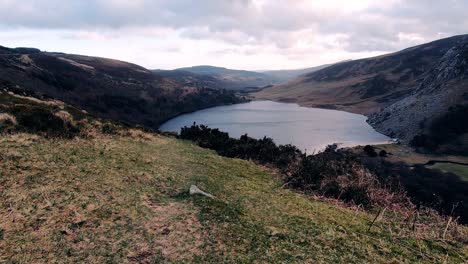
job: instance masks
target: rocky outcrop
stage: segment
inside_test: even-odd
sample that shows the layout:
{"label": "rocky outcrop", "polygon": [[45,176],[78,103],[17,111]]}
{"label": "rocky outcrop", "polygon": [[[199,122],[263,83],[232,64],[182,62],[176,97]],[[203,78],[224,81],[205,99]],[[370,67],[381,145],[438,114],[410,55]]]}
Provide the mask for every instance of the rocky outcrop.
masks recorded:
{"label": "rocky outcrop", "polygon": [[370,124],[380,132],[398,139],[406,143],[413,139],[415,135],[422,133],[430,127],[431,123],[438,118],[442,117],[448,112],[451,107],[468,103],[468,41],[455,46],[446,53],[432,69],[426,72],[414,92],[408,96],[385,108],[380,112],[371,116],[368,121]]}

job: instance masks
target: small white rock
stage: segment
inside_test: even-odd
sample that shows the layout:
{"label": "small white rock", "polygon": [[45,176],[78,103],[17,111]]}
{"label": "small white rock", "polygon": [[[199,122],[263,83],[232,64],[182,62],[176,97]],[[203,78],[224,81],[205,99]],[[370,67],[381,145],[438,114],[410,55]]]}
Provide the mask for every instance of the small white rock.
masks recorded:
{"label": "small white rock", "polygon": [[195,185],[191,185],[190,189],[189,191],[190,195],[198,194],[206,196],[213,199],[215,198],[214,196],[201,190]]}

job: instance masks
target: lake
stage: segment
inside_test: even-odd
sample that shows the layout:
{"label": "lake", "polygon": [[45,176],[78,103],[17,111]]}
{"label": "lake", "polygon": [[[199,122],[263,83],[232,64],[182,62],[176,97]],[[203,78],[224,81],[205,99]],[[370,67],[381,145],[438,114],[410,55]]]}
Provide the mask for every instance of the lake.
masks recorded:
{"label": "lake", "polygon": [[253,101],[247,103],[215,107],[201,110],[191,113],[178,116],[166,122],[160,127],[160,131],[167,131],[180,132],[180,127],[189,126],[194,123],[207,125],[211,128],[218,128],[222,131],[229,133],[231,137],[238,137],[247,133],[250,137],[259,138],[266,136],[271,138],[278,144],[292,144],[310,154],[322,150],[329,144],[338,143],[340,147],[346,147],[371,144],[388,143],[391,139],[375,131],[367,122],[365,116],[341,111],[302,107],[296,104],[267,101]]}

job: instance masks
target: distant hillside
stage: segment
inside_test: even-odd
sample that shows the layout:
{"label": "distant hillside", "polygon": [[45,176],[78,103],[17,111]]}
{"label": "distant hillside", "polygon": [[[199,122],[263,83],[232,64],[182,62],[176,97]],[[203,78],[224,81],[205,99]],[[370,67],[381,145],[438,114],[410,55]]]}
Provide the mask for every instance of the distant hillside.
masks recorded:
{"label": "distant hillside", "polygon": [[235,90],[239,90],[250,87],[262,87],[278,83],[281,81],[277,78],[268,74],[251,71],[239,70],[234,70],[220,67],[208,66],[195,66],[189,67],[176,69],[176,71],[184,71],[207,76],[211,76],[218,80],[221,86],[226,89]]}
{"label": "distant hillside", "polygon": [[403,50],[398,52],[376,57],[346,62],[334,65],[300,77],[283,85],[279,85],[257,92],[254,96],[261,99],[269,99],[287,102],[295,102],[306,106],[338,109],[357,113],[368,114],[375,113],[409,95],[416,90],[425,73],[435,67],[441,58],[454,46],[468,39],[468,34],[439,40]]}
{"label": "distant hillside", "polygon": [[319,66],[301,69],[285,70],[274,70],[262,71],[262,73],[269,75],[279,80],[280,84],[281,83],[287,82],[296,78],[300,76],[320,70],[335,64],[324,64],[326,65],[321,65]]}
{"label": "distant hillside", "polygon": [[370,123],[383,133],[388,134],[410,143],[416,147],[420,147],[434,152],[460,154],[468,155],[468,41],[450,49],[436,64],[434,68],[424,74],[422,79],[418,81],[417,87],[412,94],[387,107],[383,111],[371,116]]}
{"label": "distant hillside", "polygon": [[0,88],[21,93],[31,94],[58,99],[72,105],[77,106],[100,116],[133,124],[141,125],[155,129],[164,121],[179,114],[221,104],[229,104],[241,101],[232,93],[216,88],[201,86],[184,82],[165,74],[158,74],[134,64],[110,59],[58,53],[42,52],[36,49],[24,48],[11,49],[0,46]]}

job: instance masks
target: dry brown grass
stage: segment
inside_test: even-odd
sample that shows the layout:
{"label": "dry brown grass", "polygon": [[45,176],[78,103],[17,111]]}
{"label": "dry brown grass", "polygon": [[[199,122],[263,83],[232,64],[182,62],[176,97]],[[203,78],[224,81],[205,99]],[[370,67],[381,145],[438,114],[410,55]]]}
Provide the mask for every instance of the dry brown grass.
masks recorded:
{"label": "dry brown grass", "polygon": [[73,119],[73,117],[69,112],[62,110],[55,113],[53,114],[63,120],[64,122],[69,123],[75,125],[75,123]]}
{"label": "dry brown grass", "polygon": [[206,241],[206,235],[202,225],[196,216],[197,211],[191,203],[170,202],[164,203],[149,200],[147,204],[155,214],[154,218],[147,222],[148,228],[153,230],[159,234],[160,238],[154,245],[154,249],[161,254],[164,259],[173,260],[191,260],[192,256],[199,255],[203,253],[202,247]]}
{"label": "dry brown grass", "polygon": [[34,103],[45,104],[51,106],[56,106],[60,108],[60,109],[64,109],[65,105],[62,101],[56,100],[42,100],[34,97],[28,96],[24,96],[16,94],[12,92],[8,92],[9,95],[12,96],[22,99],[27,100]]}

